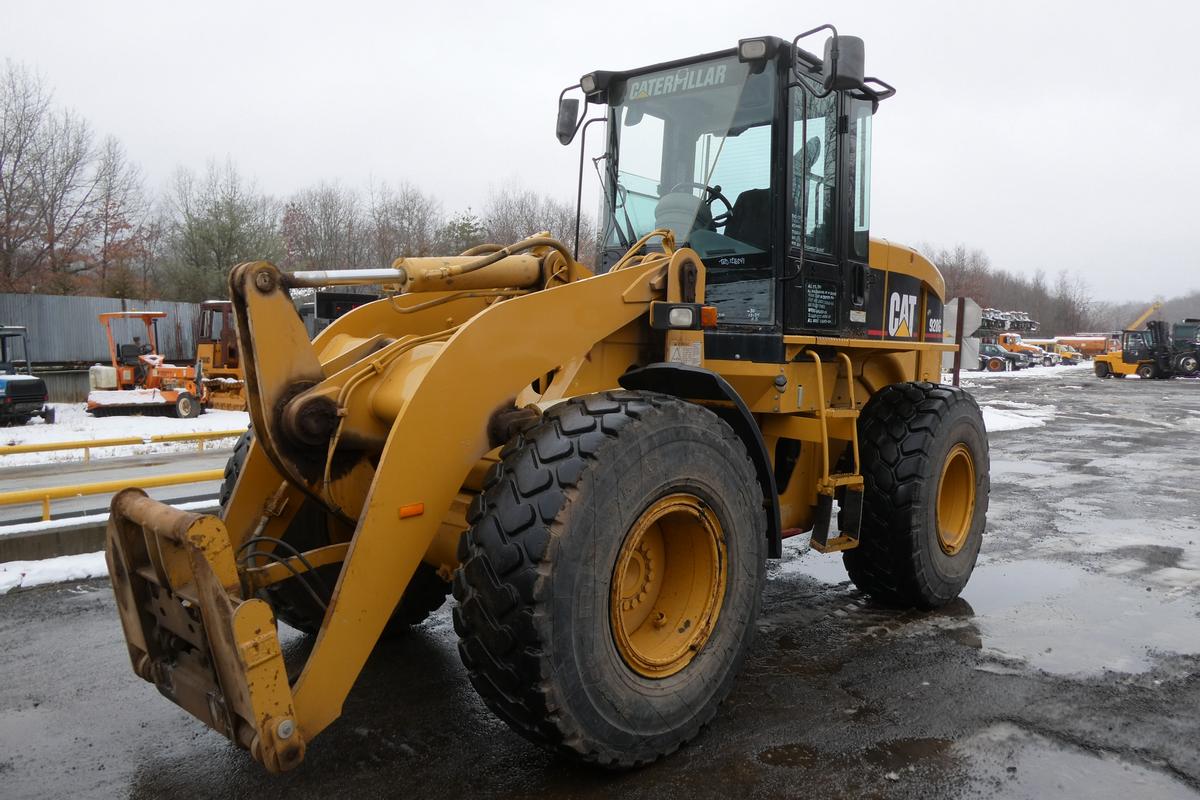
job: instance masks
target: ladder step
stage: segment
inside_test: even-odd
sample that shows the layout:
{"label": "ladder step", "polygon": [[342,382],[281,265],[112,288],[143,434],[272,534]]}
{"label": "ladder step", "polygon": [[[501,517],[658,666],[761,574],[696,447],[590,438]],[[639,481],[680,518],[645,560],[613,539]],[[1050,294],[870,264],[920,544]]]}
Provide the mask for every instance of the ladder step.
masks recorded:
{"label": "ladder step", "polygon": [[814,538],[810,543],[811,548],[823,554],[848,550],[858,546],[859,542],[858,538],[852,537],[845,535],[840,535],[835,538],[829,539],[823,543]]}
{"label": "ladder step", "polygon": [[847,408],[827,408],[825,413],[827,418],[846,418],[855,419],[859,417],[859,412],[857,409]]}
{"label": "ladder step", "polygon": [[863,486],[863,478],[861,474],[841,473],[843,474],[831,474],[827,478],[822,480],[818,491],[832,490],[834,488],[843,486],[850,487],[859,487]]}

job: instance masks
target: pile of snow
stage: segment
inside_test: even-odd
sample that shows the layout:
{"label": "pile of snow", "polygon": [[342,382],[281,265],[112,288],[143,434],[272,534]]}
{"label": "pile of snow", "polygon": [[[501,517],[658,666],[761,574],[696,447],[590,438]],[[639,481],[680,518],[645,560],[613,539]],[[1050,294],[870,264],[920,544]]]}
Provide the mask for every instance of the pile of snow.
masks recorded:
{"label": "pile of snow", "polygon": [[988,433],[1042,427],[1055,417],[1054,407],[1015,402],[1000,402],[995,404],[980,406]]}
{"label": "pile of snow", "polygon": [[0,596],[15,588],[27,588],[46,584],[107,576],[108,572],[104,551],[93,553],[73,555],[34,561],[17,561],[0,563]]}
{"label": "pile of snow", "polygon": [[[1063,377],[1064,375],[1093,370],[1093,366],[1089,361],[1076,365],[1061,365],[1048,367],[1040,366],[1029,367],[1018,370],[999,372],[991,372],[979,370],[962,370],[961,375],[962,382],[965,387],[967,379],[973,381],[1008,380],[1049,379]],[[952,383],[952,373],[946,371],[943,375],[943,383]]]}
{"label": "pile of snow", "polygon": [[[15,561],[0,563],[0,595],[16,588],[25,588],[59,582],[107,576],[108,572],[103,551],[99,552],[28,561]],[[14,534],[59,529],[88,523],[101,524],[107,521],[109,514],[99,514],[0,527],[0,537]],[[211,512],[215,510],[214,502],[209,500],[177,504],[173,506],[181,511]]]}
{"label": "pile of snow", "polygon": [[[209,410],[193,420],[151,415],[145,416],[131,415],[96,417],[87,414],[85,404],[52,404],[56,413],[55,424],[46,424],[40,421],[21,426],[0,429],[0,445],[28,444],[130,437],[146,437],[163,434],[243,430],[250,424],[248,412]],[[119,457],[152,453],[194,451],[197,446],[194,442],[152,443],[92,449],[92,458]],[[83,458],[83,450],[66,450],[44,453],[17,454],[0,456],[0,468],[60,461],[77,461]],[[207,442],[206,447],[232,447],[234,439]]]}

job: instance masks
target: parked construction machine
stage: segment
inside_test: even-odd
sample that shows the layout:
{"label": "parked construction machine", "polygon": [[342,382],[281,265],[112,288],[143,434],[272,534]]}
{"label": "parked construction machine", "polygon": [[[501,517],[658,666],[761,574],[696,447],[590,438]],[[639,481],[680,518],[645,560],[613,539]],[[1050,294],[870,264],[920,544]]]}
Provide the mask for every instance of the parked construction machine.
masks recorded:
{"label": "parked construction machine", "polygon": [[[55,409],[48,404],[48,392],[45,380],[32,374],[32,361],[29,353],[28,332],[25,326],[0,325],[0,425],[25,425],[35,416],[41,417],[44,423],[51,424],[55,421]],[[18,356],[16,344],[20,344],[20,359]]]}
{"label": "parked construction machine", "polygon": [[[107,537],[108,563],[134,671],[274,772],[296,768],[314,739],[335,719],[379,637],[424,619],[452,590],[460,656],[484,703],[518,733],[558,753],[615,768],[649,763],[696,736],[729,692],[755,630],[768,559],[783,557],[782,539],[809,533],[812,549],[841,555],[853,583],[883,603],[931,609],[957,598],[971,574],[983,535],[989,492],[988,444],[980,409],[967,392],[940,384],[944,282],[934,265],[911,249],[868,236],[871,116],[894,89],[863,74],[863,41],[831,32],[822,59],[773,36],[743,40],[733,49],[629,71],[589,73],[560,97],[559,140],[572,143],[594,106],[609,126],[604,157],[605,234],[596,270],[578,262],[572,248],[543,233],[506,246],[483,245],[458,256],[400,258],[388,268],[285,273],[264,261],[234,267],[230,287],[252,428],[229,463],[219,517],[176,510],[130,488],[114,497]],[[310,340],[288,294],[289,288],[377,284],[387,296],[353,310]],[[316,635],[312,646],[286,664],[275,622]]]}
{"label": "parked construction machine", "polygon": [[[125,311],[100,313],[97,317],[105,331],[112,366],[97,364],[88,369],[90,389],[87,400],[87,411],[96,416],[120,414],[167,414],[184,418],[195,417],[202,413],[207,394],[199,364],[185,367],[168,364],[159,352],[156,322],[168,316],[163,311]],[[118,344],[111,326],[118,320],[132,320],[143,324],[145,337],[133,336],[131,341]]]}
{"label": "parked construction machine", "polygon": [[[1125,330],[1121,336],[1121,346],[1119,350],[1096,356],[1094,360],[1094,374],[1100,378],[1121,378],[1135,374],[1144,379],[1166,379],[1178,376],[1191,376],[1200,371],[1200,344],[1195,337],[1194,329],[1185,323],[1171,328],[1164,320],[1149,320],[1144,330]],[[1193,339],[1182,338],[1192,332]],[[1177,339],[1172,333],[1181,333],[1181,338]]]}
{"label": "parked construction machine", "polygon": [[226,299],[201,302],[196,334],[196,361],[203,376],[202,382],[207,395],[208,407],[224,410],[244,411],[246,407],[243,378],[239,364],[236,332],[234,328],[232,303]]}

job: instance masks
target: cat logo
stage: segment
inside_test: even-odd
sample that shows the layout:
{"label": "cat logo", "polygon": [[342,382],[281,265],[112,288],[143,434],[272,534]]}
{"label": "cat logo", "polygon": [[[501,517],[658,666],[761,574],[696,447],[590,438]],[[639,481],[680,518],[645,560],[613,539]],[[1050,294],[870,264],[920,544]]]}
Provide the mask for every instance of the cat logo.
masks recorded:
{"label": "cat logo", "polygon": [[916,311],[918,296],[894,292],[890,294],[888,314],[888,335],[896,337],[911,337],[915,328]]}

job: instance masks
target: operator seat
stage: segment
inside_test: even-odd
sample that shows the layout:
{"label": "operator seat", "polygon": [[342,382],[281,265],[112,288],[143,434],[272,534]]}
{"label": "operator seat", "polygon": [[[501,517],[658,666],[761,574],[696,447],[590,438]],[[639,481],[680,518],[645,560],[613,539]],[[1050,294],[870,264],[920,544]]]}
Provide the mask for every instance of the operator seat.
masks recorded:
{"label": "operator seat", "polygon": [[118,359],[121,364],[128,366],[137,366],[139,362],[138,358],[141,353],[142,348],[137,344],[120,344],[118,351]]}
{"label": "operator seat", "polygon": [[[724,235],[763,250],[768,250],[770,243],[770,194],[768,189],[748,189],[739,194],[733,206],[729,220],[724,229]],[[808,139],[803,149],[794,155],[794,187],[800,192],[821,152],[821,140],[815,136]],[[795,203],[793,213],[799,214],[799,203]]]}
{"label": "operator seat", "polygon": [[770,194],[768,189],[748,189],[739,194],[733,205],[729,220],[724,229],[724,235],[762,250],[768,250],[770,243]]}

